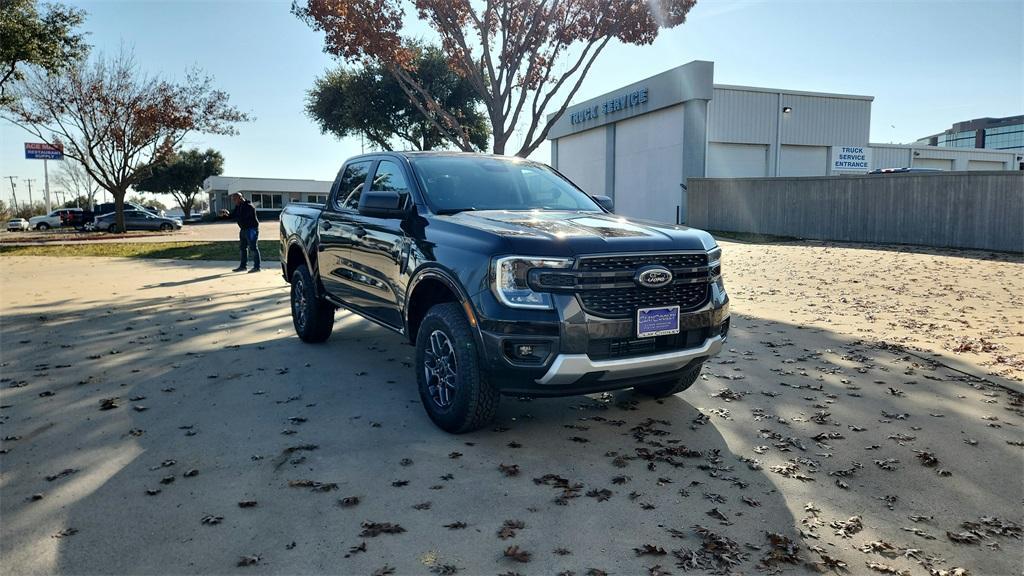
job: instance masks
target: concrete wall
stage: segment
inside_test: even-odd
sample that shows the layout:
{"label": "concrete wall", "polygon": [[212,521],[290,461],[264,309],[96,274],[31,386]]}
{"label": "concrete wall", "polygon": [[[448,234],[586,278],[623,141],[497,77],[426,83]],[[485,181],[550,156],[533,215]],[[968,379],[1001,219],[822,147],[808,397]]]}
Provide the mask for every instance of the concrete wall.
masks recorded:
{"label": "concrete wall", "polygon": [[824,240],[878,243],[893,243],[1022,252],[1024,248],[1024,172],[952,172],[945,174],[904,174],[794,178],[693,179],[688,193],[688,225],[709,230],[744,232]]}

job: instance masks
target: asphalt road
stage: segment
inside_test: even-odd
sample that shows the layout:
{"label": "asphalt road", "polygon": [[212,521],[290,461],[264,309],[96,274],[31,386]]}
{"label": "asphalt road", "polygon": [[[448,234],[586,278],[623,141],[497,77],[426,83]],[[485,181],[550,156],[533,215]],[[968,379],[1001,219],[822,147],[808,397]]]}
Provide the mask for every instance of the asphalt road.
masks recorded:
{"label": "asphalt road", "polygon": [[[340,311],[333,338],[325,345],[303,345],[291,331],[286,289],[278,274],[227,274],[230,263],[0,257],[0,517],[0,574],[386,573],[531,574],[666,574],[776,570],[799,574],[842,564],[854,575],[887,568],[921,574],[963,566],[973,574],[1019,574],[1024,560],[1019,540],[1024,498],[1024,408],[1019,389],[1024,282],[1020,260],[983,254],[882,251],[805,245],[764,247],[729,244],[725,252],[735,320],[726,352],[710,363],[694,389],[660,402],[621,393],[546,400],[504,399],[494,428],[457,437],[433,428],[420,407],[411,366],[413,350],[396,336]],[[937,290],[944,278],[963,278],[959,290]]]}

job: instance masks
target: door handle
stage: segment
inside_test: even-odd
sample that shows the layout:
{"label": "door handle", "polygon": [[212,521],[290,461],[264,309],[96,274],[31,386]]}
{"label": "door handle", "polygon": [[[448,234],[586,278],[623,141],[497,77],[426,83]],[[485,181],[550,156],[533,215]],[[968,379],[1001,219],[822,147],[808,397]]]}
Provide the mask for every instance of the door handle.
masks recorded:
{"label": "door handle", "polygon": [[366,236],[367,234],[366,230],[362,227],[361,226],[357,226],[354,231],[354,235],[358,238],[362,238]]}

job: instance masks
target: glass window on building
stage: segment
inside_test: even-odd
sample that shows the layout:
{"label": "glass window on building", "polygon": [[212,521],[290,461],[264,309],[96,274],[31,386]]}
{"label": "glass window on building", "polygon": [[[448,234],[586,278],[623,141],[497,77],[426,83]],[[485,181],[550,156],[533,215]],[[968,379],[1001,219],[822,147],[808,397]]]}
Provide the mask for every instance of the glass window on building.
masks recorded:
{"label": "glass window on building", "polygon": [[974,148],[976,143],[976,131],[962,131],[954,133],[941,134],[938,138],[937,146],[965,148]]}
{"label": "glass window on building", "polygon": [[1003,149],[1024,148],[1024,124],[1015,124],[1017,125],[1004,126],[996,128],[990,128],[985,130],[985,148],[990,149]]}
{"label": "glass window on building", "polygon": [[281,209],[283,206],[282,194],[276,194],[254,193],[252,196],[251,201],[255,208],[260,209]]}
{"label": "glass window on building", "polygon": [[327,194],[311,194],[307,196],[307,203],[313,203],[326,204],[327,200]]}

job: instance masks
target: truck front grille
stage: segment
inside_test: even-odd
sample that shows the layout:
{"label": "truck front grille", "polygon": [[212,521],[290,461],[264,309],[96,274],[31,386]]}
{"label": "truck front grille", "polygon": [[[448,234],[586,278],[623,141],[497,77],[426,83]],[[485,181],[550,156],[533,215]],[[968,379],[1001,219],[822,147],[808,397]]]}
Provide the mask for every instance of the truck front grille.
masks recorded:
{"label": "truck front grille", "polygon": [[611,318],[632,317],[638,308],[679,305],[682,312],[696,309],[705,304],[708,298],[709,292],[707,283],[697,283],[695,284],[673,284],[665,287],[653,289],[639,287],[581,291],[577,294],[584,310],[594,315]]}
{"label": "truck front grille", "polygon": [[[581,257],[576,268],[572,273],[563,275],[574,279],[573,287],[583,308],[588,314],[608,318],[627,318],[635,316],[638,308],[679,305],[681,312],[692,311],[705,305],[711,296],[710,283],[720,272],[717,264],[713,267],[709,266],[707,253],[703,252]],[[642,268],[651,265],[661,265],[673,272],[673,283],[659,288],[648,288],[637,285],[634,280],[635,273]],[[565,287],[565,278],[559,278],[561,284]]]}

